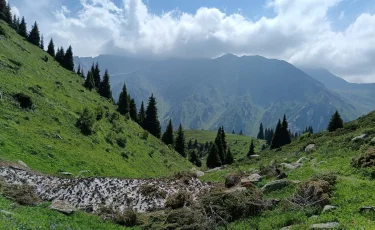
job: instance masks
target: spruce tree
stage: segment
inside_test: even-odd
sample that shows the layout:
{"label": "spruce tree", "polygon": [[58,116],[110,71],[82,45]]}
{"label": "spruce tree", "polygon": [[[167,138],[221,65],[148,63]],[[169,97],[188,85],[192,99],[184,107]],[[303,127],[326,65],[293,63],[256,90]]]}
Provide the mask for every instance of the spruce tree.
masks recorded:
{"label": "spruce tree", "polygon": [[4,13],[5,18],[4,19],[8,24],[9,25],[13,24],[12,23],[12,17],[10,4],[8,3],[5,8]]}
{"label": "spruce tree", "polygon": [[149,102],[146,111],[146,118],[144,122],[145,128],[150,133],[155,136],[155,137],[160,138],[161,134],[161,130],[160,123],[158,119],[158,115],[157,104],[155,97],[154,98],[153,93],[149,99]]}
{"label": "spruce tree", "polygon": [[44,49],[44,37],[42,34],[40,42],[40,46],[39,46],[43,51]]}
{"label": "spruce tree", "polygon": [[190,150],[189,153],[189,157],[188,157],[190,162],[198,167],[201,167],[202,166],[201,159],[200,161],[199,156],[197,150]]}
{"label": "spruce tree", "polygon": [[223,142],[222,128],[220,127],[218,131],[217,136],[215,139],[215,143],[217,147],[219,156],[220,158],[220,162],[221,160],[222,164],[225,164],[226,155],[224,147]]}
{"label": "spruce tree", "polygon": [[[110,77],[107,70],[106,69],[104,76],[103,75],[103,80],[100,85],[99,91],[98,91],[101,96],[110,100],[114,100],[112,98],[112,93],[110,83]],[[137,111],[134,112],[137,114]]]}
{"label": "spruce tree", "polygon": [[6,19],[6,10],[7,4],[6,0],[0,0],[0,19],[5,21]]}
{"label": "spruce tree", "polygon": [[21,22],[19,25],[19,33],[22,37],[26,38],[28,37],[27,26],[25,20],[25,19],[23,16]]}
{"label": "spruce tree", "polygon": [[191,138],[188,143],[188,147],[187,145],[188,150],[189,150],[193,149],[193,145],[192,140]]}
{"label": "spruce tree", "polygon": [[338,129],[343,128],[343,121],[339,113],[338,112],[337,110],[332,116],[327,129],[328,129],[329,132],[333,132],[337,130]]}
{"label": "spruce tree", "polygon": [[55,60],[61,64],[62,66],[63,64],[64,59],[65,55],[65,52],[63,47],[59,48],[58,48],[55,58]]}
{"label": "spruce tree", "polygon": [[232,132],[232,134],[236,134],[234,129]]}
{"label": "spruce tree", "polygon": [[129,113],[130,117],[134,122],[138,122],[138,117],[136,104],[134,99],[131,99],[129,105]]}
{"label": "spruce tree", "polygon": [[282,124],[281,135],[281,140],[280,145],[283,146],[291,143],[291,139],[290,134],[288,127],[288,123],[286,117],[286,115],[284,115]]}
{"label": "spruce tree", "polygon": [[123,115],[125,115],[129,113],[130,109],[130,103],[127,90],[125,83],[124,84],[122,89],[122,93],[121,91],[118,102],[118,112]]}
{"label": "spruce tree", "polygon": [[55,57],[55,47],[52,37],[51,39],[48,46],[47,51],[48,55],[49,54],[53,57]]}
{"label": "spruce tree", "polygon": [[77,69],[77,73],[76,71],[77,75],[81,76],[81,67],[80,62]]}
{"label": "spruce tree", "polygon": [[229,164],[230,165],[234,162],[234,158],[232,153],[230,149],[231,148],[228,148],[226,156],[226,164]]}
{"label": "spruce tree", "polygon": [[90,91],[94,89],[95,86],[94,83],[93,75],[91,71],[89,71],[86,78],[84,85],[84,87],[90,90]]}
{"label": "spruce tree", "polygon": [[17,16],[15,15],[14,14],[12,23],[11,27],[18,33],[19,33],[19,25],[20,21],[19,23],[19,18],[15,17]]}
{"label": "spruce tree", "polygon": [[85,77],[83,67],[81,69],[81,76],[84,80]]}
{"label": "spruce tree", "polygon": [[193,148],[196,149],[198,148],[198,141],[197,139],[194,141]]}
{"label": "spruce tree", "polygon": [[279,148],[283,145],[281,145],[282,139],[281,141],[282,137],[282,128],[281,121],[279,120],[275,130],[275,132],[273,136],[271,144],[270,149],[274,149]]}
{"label": "spruce tree", "polygon": [[215,143],[214,143],[211,148],[209,154],[207,158],[206,165],[208,168],[212,168],[219,167],[222,165],[218,151],[218,148]]}
{"label": "spruce tree", "polygon": [[257,134],[257,139],[261,139],[261,140],[265,139],[264,134],[263,124],[261,122],[259,129],[258,136]]}
{"label": "spruce tree", "polygon": [[247,156],[249,157],[255,154],[255,148],[253,140],[251,140],[251,142],[249,150]]}
{"label": "spruce tree", "polygon": [[225,131],[223,126],[222,125],[221,130],[222,142],[224,150],[225,155],[226,154],[227,148],[228,148],[226,140],[226,136]]}
{"label": "spruce tree", "polygon": [[33,25],[28,38],[28,41],[33,44],[37,46],[40,46],[40,33],[38,27],[37,22],[35,22],[34,25]]}
{"label": "spruce tree", "polygon": [[72,48],[73,47],[69,46],[63,58],[62,64],[64,68],[70,71],[74,71],[74,61]]}
{"label": "spruce tree", "polygon": [[243,131],[241,130],[239,134],[240,135],[242,136],[243,135]]}
{"label": "spruce tree", "polygon": [[185,158],[186,157],[185,144],[185,140],[184,133],[181,123],[180,125],[177,132],[177,136],[175,142],[175,148],[176,152],[178,152],[181,156]]}
{"label": "spruce tree", "polygon": [[167,145],[173,145],[174,143],[174,138],[173,129],[172,120],[170,119],[167,127],[165,132],[164,133],[162,137],[162,141]]}
{"label": "spruce tree", "polygon": [[99,89],[101,80],[100,73],[99,63],[97,62],[95,65],[94,71],[93,71],[95,86],[96,89]]}
{"label": "spruce tree", "polygon": [[146,114],[144,104],[144,102],[142,101],[140,110],[138,114],[138,122],[140,126],[144,128],[144,122],[146,118]]}

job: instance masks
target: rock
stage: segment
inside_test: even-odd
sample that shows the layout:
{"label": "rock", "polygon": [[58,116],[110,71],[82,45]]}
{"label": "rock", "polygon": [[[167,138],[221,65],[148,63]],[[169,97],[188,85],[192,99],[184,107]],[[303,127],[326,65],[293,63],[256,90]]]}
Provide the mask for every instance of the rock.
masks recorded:
{"label": "rock", "polygon": [[367,134],[363,134],[359,136],[353,138],[352,141],[356,141],[367,138],[369,136]]}
{"label": "rock", "polygon": [[73,176],[73,174],[68,172],[60,172],[60,174],[67,176]]}
{"label": "rock", "polygon": [[83,174],[90,173],[90,170],[83,170],[79,171],[79,174]]}
{"label": "rock", "polygon": [[288,177],[286,173],[282,172],[283,173],[280,173],[277,177],[278,180],[284,179]]}
{"label": "rock", "polygon": [[248,157],[252,158],[259,158],[261,156],[259,155],[252,155]]}
{"label": "rock", "polygon": [[305,157],[301,157],[296,163],[298,164],[302,164],[304,161],[308,161],[309,160]]}
{"label": "rock", "polygon": [[242,178],[240,183],[241,187],[243,187],[247,188],[252,186],[253,184],[253,182],[248,178]]}
{"label": "rock", "polygon": [[363,212],[369,210],[367,211],[371,211],[375,212],[375,207],[373,206],[364,206],[360,208],[360,212]]}
{"label": "rock", "polygon": [[251,175],[247,178],[252,182],[254,183],[258,182],[261,182],[262,180],[262,178],[259,174],[255,173]]}
{"label": "rock", "polygon": [[68,203],[64,201],[58,200],[54,200],[50,206],[49,208],[53,210],[55,210],[65,214],[69,215],[75,212],[76,211],[75,207],[74,207]]}
{"label": "rock", "polygon": [[243,187],[232,187],[232,188],[225,190],[224,193],[228,193],[241,192],[247,190],[247,188]]}
{"label": "rock", "polygon": [[280,165],[287,169],[294,170],[303,166],[302,165],[301,163],[295,163],[291,164],[287,163],[281,163]]}
{"label": "rock", "polygon": [[287,226],[282,228],[280,229],[282,230],[291,230],[292,226]]}
{"label": "rock", "polygon": [[25,168],[28,168],[27,164],[20,160],[19,159],[17,163],[21,166]]}
{"label": "rock", "polygon": [[316,151],[316,147],[315,144],[309,144],[305,149],[306,154],[307,153],[310,153]]}
{"label": "rock", "polygon": [[221,167],[217,167],[206,171],[208,173],[221,170]]}
{"label": "rock", "polygon": [[311,219],[318,219],[320,217],[318,215],[314,215],[309,218]]}
{"label": "rock", "polygon": [[337,228],[341,225],[337,222],[329,222],[331,223],[327,223],[313,224],[311,227],[311,229],[332,229]]}
{"label": "rock", "polygon": [[225,186],[226,188],[230,188],[235,186],[240,183],[241,180],[239,176],[235,174],[228,174],[226,177],[225,182]]}
{"label": "rock", "polygon": [[324,213],[327,212],[331,211],[337,208],[336,206],[330,205],[325,205],[322,212]]}
{"label": "rock", "polygon": [[291,183],[287,180],[277,180],[269,182],[267,184],[262,187],[262,191],[266,193],[272,192],[278,190],[279,190],[289,185]]}
{"label": "rock", "polygon": [[371,139],[371,143],[375,143],[375,137]]}
{"label": "rock", "polygon": [[192,172],[198,177],[201,177],[205,175],[204,172],[200,171],[195,168],[192,168],[191,171]]}
{"label": "rock", "polygon": [[8,211],[2,210],[0,210],[0,213],[6,216],[12,216],[13,214],[13,213]]}

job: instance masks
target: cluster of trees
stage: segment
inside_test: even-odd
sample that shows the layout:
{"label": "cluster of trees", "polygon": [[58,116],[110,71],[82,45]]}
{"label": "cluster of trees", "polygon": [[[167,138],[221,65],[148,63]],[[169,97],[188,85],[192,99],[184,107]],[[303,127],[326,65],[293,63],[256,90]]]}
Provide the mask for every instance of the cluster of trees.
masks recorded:
{"label": "cluster of trees", "polygon": [[218,128],[218,132],[214,142],[213,143],[211,147],[207,158],[206,165],[208,168],[212,168],[219,167],[226,164],[231,164],[234,162],[234,158],[230,149],[227,144],[225,131],[223,127]]}
{"label": "cluster of trees", "polygon": [[[109,100],[113,101],[112,92],[110,84],[110,77],[107,69],[105,72],[102,78],[100,73],[101,71],[98,62],[95,64],[93,63],[91,68],[87,73],[86,78],[84,83],[84,87],[85,87],[90,90],[90,91],[95,90],[103,97],[108,99]],[[83,69],[79,63],[79,65],[77,69],[77,74],[82,77],[85,78]],[[122,113],[119,110],[119,112],[124,115],[127,113]],[[126,96],[130,98],[129,94]],[[121,100],[121,95],[120,98]]]}
{"label": "cluster of trees", "polygon": [[261,122],[259,129],[259,131],[257,135],[257,139],[262,140],[266,140],[266,144],[269,145],[271,145],[274,134],[274,130],[270,128],[271,129],[266,128],[265,130],[263,125]]}
{"label": "cluster of trees", "polygon": [[303,132],[303,134],[307,133],[314,134],[313,127],[312,126],[308,126],[308,128],[307,126]]}
{"label": "cluster of trees", "polygon": [[288,128],[288,123],[286,117],[286,115],[285,114],[282,122],[279,120],[274,133],[272,141],[270,147],[270,149],[274,149],[279,148],[283,146],[291,143],[291,139],[290,132]]}
{"label": "cluster of trees", "polygon": [[11,8],[9,4],[7,4],[6,0],[0,0],[0,19],[5,21],[6,22],[10,25],[11,25],[12,21],[12,19]]}

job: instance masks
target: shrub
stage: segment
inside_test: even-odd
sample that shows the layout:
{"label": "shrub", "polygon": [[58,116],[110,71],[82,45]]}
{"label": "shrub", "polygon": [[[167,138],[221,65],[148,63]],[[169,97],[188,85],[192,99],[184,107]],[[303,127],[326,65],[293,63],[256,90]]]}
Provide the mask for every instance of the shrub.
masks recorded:
{"label": "shrub", "polygon": [[91,135],[93,131],[93,127],[95,122],[95,118],[92,112],[87,108],[85,108],[81,114],[79,118],[76,123],[76,127],[80,129],[82,134],[87,135]]}
{"label": "shrub", "polygon": [[152,185],[145,184],[140,186],[139,191],[143,196],[150,198],[160,198],[165,199],[167,195],[168,194],[164,191],[159,190],[156,186]]}
{"label": "shrub", "polygon": [[3,187],[3,194],[5,197],[15,201],[16,202],[21,205],[34,205],[38,204],[41,200],[39,198],[36,193],[36,189],[34,187],[27,185],[21,185],[5,184]]}
{"label": "shrub", "polygon": [[121,137],[117,138],[117,145],[122,148],[125,148],[126,146],[127,141],[125,137]]}
{"label": "shrub", "polygon": [[139,224],[138,219],[137,213],[131,209],[127,209],[123,211],[125,212],[119,212],[115,215],[114,220],[117,224],[128,227],[133,227]]}
{"label": "shrub", "polygon": [[145,130],[144,130],[142,135],[142,139],[147,140],[149,135],[149,132]]}
{"label": "shrub", "polygon": [[19,102],[21,108],[26,109],[32,109],[33,107],[33,103],[30,97],[30,96],[27,95],[23,93],[18,93],[13,96],[13,98]]}
{"label": "shrub", "polygon": [[178,193],[171,195],[167,198],[165,205],[168,208],[176,209],[191,205],[193,200],[192,199],[191,195],[188,192],[184,191],[179,191]]}

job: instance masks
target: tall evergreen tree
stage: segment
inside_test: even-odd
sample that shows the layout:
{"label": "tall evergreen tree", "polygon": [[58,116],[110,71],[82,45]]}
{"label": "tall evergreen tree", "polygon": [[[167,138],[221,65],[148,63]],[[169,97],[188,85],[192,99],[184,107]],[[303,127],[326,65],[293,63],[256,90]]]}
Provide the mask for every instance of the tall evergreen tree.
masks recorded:
{"label": "tall evergreen tree", "polygon": [[39,46],[43,51],[44,49],[44,37],[42,34],[40,42],[40,46]]}
{"label": "tall evergreen tree", "polygon": [[274,149],[279,148],[283,145],[281,145],[282,141],[282,128],[281,121],[279,120],[275,130],[275,132],[273,136],[271,144],[270,149]]}
{"label": "tall evergreen tree", "polygon": [[130,110],[130,103],[127,90],[125,83],[124,84],[122,89],[122,93],[121,91],[118,102],[118,112],[123,115],[126,115]]}
{"label": "tall evergreen tree", "polygon": [[257,134],[257,139],[261,139],[261,140],[265,139],[264,134],[263,124],[261,122],[259,129],[258,136]]}
{"label": "tall evergreen tree", "polygon": [[77,72],[77,75],[81,76],[81,64],[79,63],[77,70],[76,74]]}
{"label": "tall evergreen tree", "polygon": [[167,145],[173,145],[174,143],[174,138],[173,129],[172,120],[170,119],[167,127],[165,132],[164,133],[162,137],[162,141]]}
{"label": "tall evergreen tree", "polygon": [[227,148],[228,148],[226,140],[226,136],[225,131],[223,126],[222,125],[221,130],[222,142],[224,150],[225,155],[226,154]]}
{"label": "tall evergreen tree", "polygon": [[62,66],[63,64],[64,59],[65,55],[65,52],[63,47],[59,48],[58,48],[55,58],[57,62],[59,62]]}
{"label": "tall evergreen tree", "polygon": [[209,154],[207,158],[206,165],[208,168],[212,168],[219,167],[223,164],[222,163],[220,159],[218,148],[215,143],[214,143],[211,148]]}
{"label": "tall evergreen tree", "polygon": [[[112,97],[112,93],[110,83],[110,77],[108,72],[106,69],[104,76],[103,75],[103,80],[100,85],[99,91],[98,91],[101,96],[108,99],[113,100]],[[137,114],[137,111],[135,111],[135,114]]]}
{"label": "tall evergreen tree", "polygon": [[130,100],[129,109],[129,113],[130,117],[134,122],[138,122],[138,117],[136,104],[134,99],[132,99]]}
{"label": "tall evergreen tree", "polygon": [[[63,67],[70,71],[74,71],[74,61],[72,48],[73,47],[69,46],[63,58],[63,62],[62,62]],[[95,77],[95,75],[93,76]],[[93,79],[95,80],[95,78]],[[100,77],[99,78],[100,80]]]}
{"label": "tall evergreen tree", "polygon": [[339,113],[337,112],[339,111],[336,111],[331,118],[331,119],[329,123],[328,128],[327,128],[329,132],[333,132],[337,130],[338,129],[343,128],[343,121]]}
{"label": "tall evergreen tree", "polygon": [[0,19],[6,21],[6,12],[7,4],[6,0],[0,0]]}
{"label": "tall evergreen tree", "polygon": [[286,117],[286,115],[284,115],[282,124],[281,135],[281,140],[280,145],[283,146],[291,143],[291,139],[290,134],[288,127],[288,123]]}
{"label": "tall evergreen tree", "polygon": [[201,167],[202,165],[202,163],[200,159],[199,160],[199,156],[197,150],[190,150],[189,153],[189,157],[188,157],[190,162],[198,167]]}
{"label": "tall evergreen tree", "polygon": [[138,122],[140,126],[144,128],[144,122],[146,118],[146,114],[144,104],[144,102],[142,101],[140,110],[138,114]]}
{"label": "tall evergreen tree", "polygon": [[222,128],[221,126],[218,130],[217,136],[215,140],[215,143],[217,147],[219,156],[220,156],[220,160],[222,164],[225,164],[226,155],[223,142]]}
{"label": "tall evergreen tree", "polygon": [[188,143],[188,147],[187,145],[188,150],[189,150],[193,149],[193,145],[192,140],[191,138]]}
{"label": "tall evergreen tree", "polygon": [[152,93],[150,99],[149,97],[149,102],[146,111],[146,118],[144,122],[145,128],[148,131],[153,135],[158,138],[160,138],[161,134],[161,128],[160,123],[158,119],[158,114],[157,103],[155,98]]}
{"label": "tall evergreen tree", "polygon": [[84,78],[85,78],[83,66],[81,69],[81,77]]}
{"label": "tall evergreen tree", "polygon": [[100,73],[99,63],[97,62],[95,65],[94,71],[93,71],[95,86],[96,89],[99,89],[101,80]]}
{"label": "tall evergreen tree", "polygon": [[11,26],[18,34],[19,32],[19,27],[20,21],[19,23],[19,18],[15,17],[17,16],[15,14],[13,17],[12,26]]}
{"label": "tall evergreen tree", "polygon": [[33,25],[28,38],[28,41],[33,44],[37,46],[40,46],[40,33],[38,27],[37,22],[35,22],[34,25]]}
{"label": "tall evergreen tree", "polygon": [[239,135],[241,135],[242,137],[243,133],[243,131],[242,129],[239,133]]}
{"label": "tall evergreen tree", "polygon": [[91,71],[89,71],[86,78],[84,85],[84,87],[85,87],[90,90],[90,91],[94,89],[95,86],[94,83],[93,75]]}
{"label": "tall evergreen tree", "polygon": [[236,134],[234,129],[232,132],[232,134]]}
{"label": "tall evergreen tree", "polygon": [[28,37],[27,26],[25,20],[25,19],[23,16],[21,22],[19,25],[19,34],[23,37],[27,38]]}
{"label": "tall evergreen tree", "polygon": [[185,142],[184,132],[181,123],[180,125],[177,132],[177,136],[175,142],[175,148],[176,152],[178,152],[181,156],[185,158],[186,157]]}
{"label": "tall evergreen tree", "polygon": [[198,149],[198,141],[199,140],[195,139],[193,146],[194,149]]}
{"label": "tall evergreen tree", "polygon": [[255,148],[253,140],[251,140],[251,142],[249,150],[247,156],[249,157],[255,154]]}
{"label": "tall evergreen tree", "polygon": [[51,39],[48,46],[47,50],[47,54],[48,53],[53,57],[55,57],[55,47],[52,37]]}
{"label": "tall evergreen tree", "polygon": [[232,153],[230,149],[231,148],[228,148],[226,156],[226,164],[229,164],[230,165],[234,162],[234,158]]}
{"label": "tall evergreen tree", "polygon": [[[12,24],[12,19],[11,8],[9,2],[6,6],[6,4],[5,0],[0,0],[0,19],[4,20],[6,22],[10,25]],[[3,4],[5,4],[4,8],[3,5]]]}

